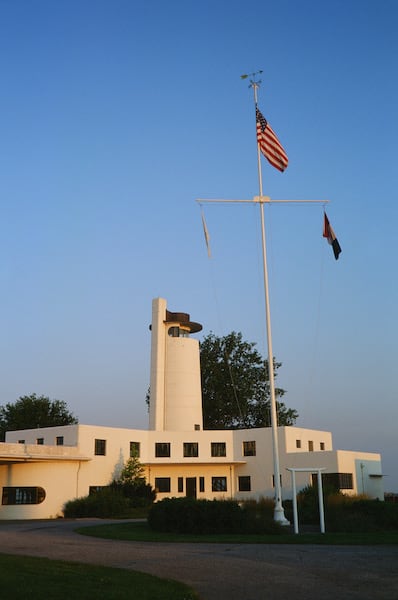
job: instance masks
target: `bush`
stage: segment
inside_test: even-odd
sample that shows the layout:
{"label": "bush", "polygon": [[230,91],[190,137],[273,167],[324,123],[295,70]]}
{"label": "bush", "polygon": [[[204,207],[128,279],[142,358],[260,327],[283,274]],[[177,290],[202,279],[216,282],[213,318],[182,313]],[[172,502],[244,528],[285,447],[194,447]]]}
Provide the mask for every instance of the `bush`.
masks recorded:
{"label": "bush", "polygon": [[127,498],[129,499],[130,506],[134,508],[143,507],[148,507],[153,503],[156,498],[156,493],[154,489],[142,479],[129,483],[112,482],[110,488],[121,493]]}
{"label": "bush", "polygon": [[83,497],[68,501],[64,506],[64,518],[71,518],[95,517],[99,518],[120,517],[129,517],[130,504],[128,499],[121,492],[113,490],[107,487],[93,494]]}
{"label": "bush", "polygon": [[127,518],[133,516],[135,509],[142,508],[149,508],[155,499],[156,494],[149,484],[144,481],[140,481],[132,484],[122,484],[113,482],[110,486],[105,487],[87,496],[68,501],[64,506],[64,517],[69,518],[95,517],[102,518],[110,518],[114,517],[121,518]]}
{"label": "bush", "polygon": [[[324,497],[325,525],[327,530],[333,532],[351,533],[360,532],[369,532],[398,530],[398,505],[370,499],[363,495],[349,496],[330,488],[323,489]],[[316,486],[307,486],[298,495],[298,509],[300,521],[306,524],[319,524],[319,518],[318,490]]]}
{"label": "bush", "polygon": [[227,500],[197,500],[189,498],[167,498],[152,505],[148,517],[148,524],[154,530],[164,532],[195,534],[264,533],[275,533],[280,531],[280,526],[262,512],[252,504],[240,506],[237,501]]}
{"label": "bush", "polygon": [[326,525],[330,531],[353,533],[354,532],[365,532],[398,531],[398,506],[378,500],[371,500],[360,497],[351,497],[345,496],[343,501],[339,504],[328,503],[327,510],[325,510],[326,518]]}

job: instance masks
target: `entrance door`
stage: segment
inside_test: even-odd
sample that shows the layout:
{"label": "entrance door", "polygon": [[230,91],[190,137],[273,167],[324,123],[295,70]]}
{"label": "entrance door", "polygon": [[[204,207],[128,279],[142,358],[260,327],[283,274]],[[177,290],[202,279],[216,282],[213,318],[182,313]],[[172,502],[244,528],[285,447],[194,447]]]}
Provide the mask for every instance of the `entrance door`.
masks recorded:
{"label": "entrance door", "polygon": [[186,497],[196,498],[197,497],[197,493],[196,478],[194,477],[189,477],[191,478],[186,478]]}

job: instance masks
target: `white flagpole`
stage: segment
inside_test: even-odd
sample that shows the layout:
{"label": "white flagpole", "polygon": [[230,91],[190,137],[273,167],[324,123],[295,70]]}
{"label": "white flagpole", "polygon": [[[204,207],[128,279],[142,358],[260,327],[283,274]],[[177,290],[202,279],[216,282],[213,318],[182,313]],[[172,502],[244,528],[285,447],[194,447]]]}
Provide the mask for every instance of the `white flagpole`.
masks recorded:
{"label": "white flagpole", "polygon": [[[252,200],[246,199],[197,199],[198,204],[207,203],[258,203],[260,208],[262,239],[263,265],[264,290],[266,321],[266,329],[268,352],[268,360],[271,414],[271,420],[273,455],[274,483],[275,495],[274,520],[283,525],[290,525],[289,521],[285,517],[281,496],[280,462],[279,457],[278,432],[277,412],[275,392],[274,364],[273,358],[269,290],[266,244],[265,222],[264,211],[264,204],[279,203],[318,203],[327,204],[329,200],[273,200],[268,196],[263,195],[262,175],[261,164],[261,152],[259,144],[257,143],[258,174],[259,186],[259,196],[255,196]],[[254,91],[254,101],[257,106],[257,91],[260,82],[253,79],[250,84]],[[263,72],[259,71],[250,75],[254,76]],[[245,79],[249,75],[244,75],[240,78]]]}
{"label": "white flagpole", "polygon": [[[270,394],[271,421],[273,452],[274,481],[275,495],[274,520],[284,525],[289,525],[289,521],[285,518],[281,495],[280,467],[278,437],[278,428],[276,404],[275,392],[274,365],[272,345],[271,322],[268,273],[267,264],[266,237],[265,229],[264,202],[269,199],[263,196],[263,192],[261,162],[261,154],[259,142],[257,145],[258,174],[259,188],[259,199],[261,222],[263,265],[264,291],[265,300],[266,329],[268,352],[268,363]],[[251,81],[251,87],[253,87],[255,104],[257,107],[257,91],[259,82]]]}

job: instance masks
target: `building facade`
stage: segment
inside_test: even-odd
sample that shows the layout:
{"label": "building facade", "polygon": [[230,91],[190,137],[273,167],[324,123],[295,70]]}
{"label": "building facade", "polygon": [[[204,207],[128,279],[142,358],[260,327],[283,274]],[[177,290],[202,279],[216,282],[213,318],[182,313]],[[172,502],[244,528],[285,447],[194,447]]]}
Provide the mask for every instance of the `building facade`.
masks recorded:
{"label": "building facade", "polygon": [[[0,443],[0,487],[2,495],[0,519],[54,518],[61,516],[64,503],[71,499],[84,496],[117,478],[129,457],[137,454],[145,469],[146,480],[157,490],[157,499],[182,496],[211,499],[235,498],[239,500],[274,496],[272,433],[270,428],[229,431],[203,430],[200,376],[199,343],[191,335],[201,330],[201,325],[190,321],[189,314],[168,312],[165,300],[158,298],[153,301],[151,331],[152,336],[149,429],[145,430],[83,425],[74,425],[7,432],[5,443]],[[347,494],[365,494],[373,498],[384,499],[384,494],[380,454],[334,450],[331,432],[281,426],[278,430],[279,453],[283,500],[292,497],[290,468],[307,468],[308,472],[296,473],[296,484],[299,489],[312,482],[312,470],[323,468],[325,481],[331,482]]]}

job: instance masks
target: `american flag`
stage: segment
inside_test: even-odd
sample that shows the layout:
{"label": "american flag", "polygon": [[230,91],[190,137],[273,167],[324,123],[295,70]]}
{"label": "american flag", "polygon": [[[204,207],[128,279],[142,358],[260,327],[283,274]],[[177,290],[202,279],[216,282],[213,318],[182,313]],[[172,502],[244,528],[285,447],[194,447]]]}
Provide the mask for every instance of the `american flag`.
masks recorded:
{"label": "american flag", "polygon": [[282,172],[285,170],[288,165],[288,158],[285,151],[279,141],[276,135],[267,121],[256,106],[256,118],[257,140],[262,153],[273,166]]}

